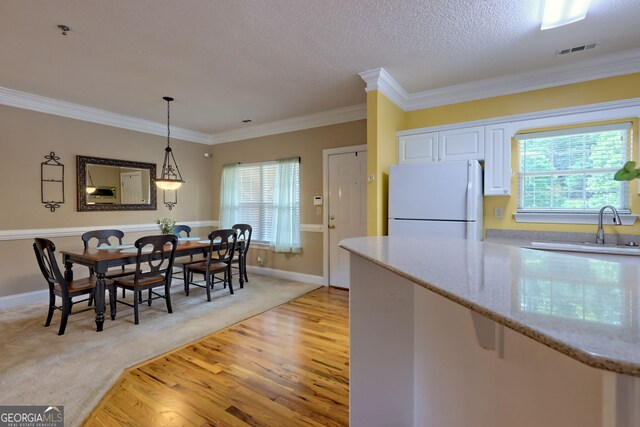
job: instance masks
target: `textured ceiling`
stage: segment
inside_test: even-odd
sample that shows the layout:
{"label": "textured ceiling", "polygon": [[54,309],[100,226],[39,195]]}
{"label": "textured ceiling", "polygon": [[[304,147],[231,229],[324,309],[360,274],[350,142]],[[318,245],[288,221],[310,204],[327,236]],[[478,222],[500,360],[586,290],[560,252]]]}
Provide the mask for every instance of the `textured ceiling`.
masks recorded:
{"label": "textured ceiling", "polygon": [[[173,96],[172,125],[205,133],[215,133],[365,103],[364,83],[357,73],[382,66],[409,94],[462,83],[565,65],[640,47],[640,7],[637,0],[594,0],[585,21],[546,31],[539,31],[543,0],[252,0],[1,0],[0,5],[0,86],[157,122],[165,121],[166,109],[162,96]],[[595,50],[558,57],[555,50],[593,41],[600,43]],[[70,26],[71,32],[64,37],[57,28],[58,23]],[[245,118],[254,119],[251,125],[240,123]]]}

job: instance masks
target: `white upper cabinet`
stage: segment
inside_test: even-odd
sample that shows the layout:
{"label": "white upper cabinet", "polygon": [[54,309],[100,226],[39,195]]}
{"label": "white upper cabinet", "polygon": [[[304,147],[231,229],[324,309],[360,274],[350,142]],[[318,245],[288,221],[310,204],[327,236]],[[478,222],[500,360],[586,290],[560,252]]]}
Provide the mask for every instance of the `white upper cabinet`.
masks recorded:
{"label": "white upper cabinet", "polygon": [[474,127],[442,131],[438,132],[438,160],[442,161],[461,160],[480,160],[484,159],[485,147],[485,131],[483,125]]}
{"label": "white upper cabinet", "polygon": [[438,161],[438,132],[429,132],[427,133],[403,136],[399,137],[399,164],[412,163],[421,163]]}
{"label": "white upper cabinet", "polygon": [[484,174],[484,195],[489,196],[506,196],[511,195],[511,179],[512,175],[511,162],[511,139],[514,131],[509,124],[485,125],[485,151]]}
{"label": "white upper cabinet", "polygon": [[484,161],[484,196],[511,196],[511,138],[514,133],[515,126],[511,123],[502,123],[493,125],[466,127],[411,134],[399,135],[398,144],[399,164],[462,160],[475,160]]}

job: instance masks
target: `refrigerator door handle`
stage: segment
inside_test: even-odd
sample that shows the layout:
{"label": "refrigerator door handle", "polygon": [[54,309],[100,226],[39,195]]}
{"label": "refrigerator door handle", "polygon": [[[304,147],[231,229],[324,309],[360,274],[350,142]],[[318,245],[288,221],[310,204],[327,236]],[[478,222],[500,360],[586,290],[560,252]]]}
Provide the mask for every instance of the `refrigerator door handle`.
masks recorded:
{"label": "refrigerator door handle", "polygon": [[[472,212],[474,212],[476,208],[476,199],[474,195],[475,191],[472,179],[469,179],[467,184],[466,201],[466,219],[469,221],[474,219]],[[472,176],[471,164],[469,166],[469,176]]]}

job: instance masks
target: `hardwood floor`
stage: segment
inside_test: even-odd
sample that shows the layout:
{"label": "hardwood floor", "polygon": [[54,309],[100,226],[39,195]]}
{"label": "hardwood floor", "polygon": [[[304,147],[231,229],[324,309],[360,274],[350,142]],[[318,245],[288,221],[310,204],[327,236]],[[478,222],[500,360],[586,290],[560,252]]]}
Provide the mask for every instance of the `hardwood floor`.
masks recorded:
{"label": "hardwood floor", "polygon": [[348,291],[323,287],[288,303],[241,322],[192,344],[127,370],[85,421],[84,426],[182,426],[199,425],[242,426],[343,426],[348,425],[349,360]]}

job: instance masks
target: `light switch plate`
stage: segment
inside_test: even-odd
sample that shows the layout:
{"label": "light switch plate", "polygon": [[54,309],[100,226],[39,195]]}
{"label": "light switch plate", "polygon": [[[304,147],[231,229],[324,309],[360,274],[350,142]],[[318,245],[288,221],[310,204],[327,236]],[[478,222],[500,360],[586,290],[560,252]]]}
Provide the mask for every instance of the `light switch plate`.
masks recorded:
{"label": "light switch plate", "polygon": [[503,219],[504,217],[504,208],[502,207],[498,207],[494,208],[494,218],[497,219]]}

